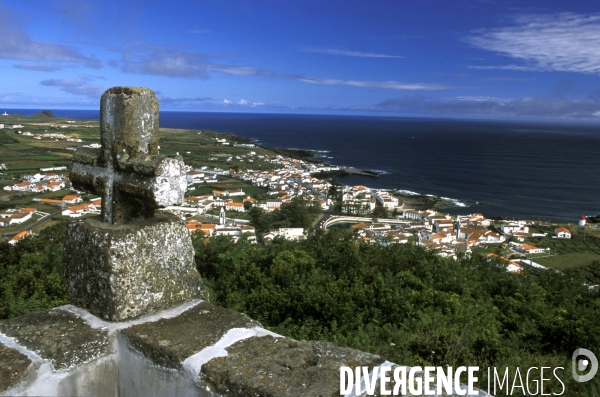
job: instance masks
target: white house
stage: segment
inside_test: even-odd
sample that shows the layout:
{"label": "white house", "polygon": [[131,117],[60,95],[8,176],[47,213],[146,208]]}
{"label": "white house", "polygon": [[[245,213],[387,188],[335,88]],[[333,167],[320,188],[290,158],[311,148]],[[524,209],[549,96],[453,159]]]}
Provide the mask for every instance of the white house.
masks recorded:
{"label": "white house", "polygon": [[561,227],[554,229],[554,232],[557,238],[563,238],[570,239],[571,237],[571,233],[568,229]]}
{"label": "white house", "polygon": [[205,174],[202,172],[190,172],[186,174],[186,176],[187,182],[193,184],[203,183],[205,178]]}
{"label": "white house", "polygon": [[266,205],[269,210],[279,209],[281,207],[282,203],[282,201],[277,199],[269,199],[267,200],[266,201]]}
{"label": "white house", "polygon": [[225,207],[226,210],[230,211],[245,212],[245,209],[243,203],[233,202],[228,202]]}
{"label": "white house", "polygon": [[5,186],[4,190],[23,191],[28,191],[34,188],[36,184],[29,182],[23,182],[10,186]]}
{"label": "white house", "polygon": [[453,228],[454,221],[452,219],[448,219],[442,218],[443,219],[438,218],[434,218],[433,223],[436,232],[442,231],[440,230],[446,231]]}
{"label": "white house", "polygon": [[79,205],[70,207],[62,212],[62,216],[68,216],[73,218],[80,217],[85,214],[97,212],[99,208],[95,204],[89,203]]}
{"label": "white house", "polygon": [[296,240],[302,238],[304,234],[304,228],[280,228],[275,230],[272,230],[268,233],[264,234],[263,237],[266,241],[277,237],[283,237],[290,240]]}
{"label": "white house", "polygon": [[486,218],[480,213],[474,213],[474,214],[467,216],[467,223],[468,225],[487,226],[485,227],[490,226],[491,222],[490,220]]}
{"label": "white house", "polygon": [[389,192],[385,191],[375,191],[371,193],[373,194],[373,195],[377,200],[384,208],[392,210],[396,207],[398,206],[398,199],[395,197],[389,194]]}
{"label": "white house", "polygon": [[14,214],[11,218],[9,222],[10,225],[23,223],[28,220],[31,219],[33,213],[19,212]]}
{"label": "white house", "polygon": [[11,225],[19,224],[31,219],[32,215],[38,211],[34,208],[25,208],[17,210],[13,209],[0,213],[0,227],[7,227]]}
{"label": "white house", "polygon": [[543,248],[539,248],[528,244],[522,244],[511,242],[510,241],[510,246],[516,250],[523,253],[530,254],[543,253],[547,251]]}
{"label": "white house", "polygon": [[52,181],[54,182],[49,182],[49,183],[45,185],[49,191],[57,191],[62,189],[65,187],[64,182],[60,181]]}
{"label": "white house", "polygon": [[514,223],[508,223],[510,224],[505,224],[501,226],[501,231],[505,234],[512,234],[516,232],[523,233],[528,233],[529,229],[526,225],[522,224]]}
{"label": "white house", "polygon": [[244,190],[239,189],[241,190],[230,190],[225,192],[226,195],[230,197],[237,196],[243,196],[246,194],[242,191]]}
{"label": "white house", "polygon": [[65,195],[62,200],[64,204],[77,204],[82,202],[82,200],[80,196],[78,195]]}
{"label": "white house", "polygon": [[421,220],[424,216],[423,212],[412,209],[407,209],[402,213],[402,218],[406,219]]}

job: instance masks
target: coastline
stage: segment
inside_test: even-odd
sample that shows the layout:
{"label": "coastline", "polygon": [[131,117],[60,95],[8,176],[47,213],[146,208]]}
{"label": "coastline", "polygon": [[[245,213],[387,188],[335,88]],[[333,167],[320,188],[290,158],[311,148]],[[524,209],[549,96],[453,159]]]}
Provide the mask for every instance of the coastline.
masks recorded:
{"label": "coastline", "polygon": [[[313,176],[320,179],[328,179],[352,175],[358,175],[375,178],[384,173],[386,171],[374,170],[368,170],[350,166],[337,165],[329,161],[323,161],[324,155],[330,151],[311,149],[289,148],[279,148],[259,145],[257,140],[250,138],[250,140],[264,149],[271,150],[279,154],[299,159],[316,164],[325,164],[334,167],[340,167],[340,170],[325,171],[311,174]],[[393,188],[372,188],[365,186],[371,190],[390,191],[395,196],[402,200],[401,208],[406,209],[424,210],[431,209],[438,211],[450,208],[465,208],[468,206],[461,200],[447,197],[443,197],[430,194],[425,194],[408,190]],[[240,139],[249,139],[240,137]]]}
{"label": "coastline", "polygon": [[[399,157],[380,143],[393,135],[378,135],[368,139],[356,132],[364,126],[354,127],[357,122],[332,124],[332,134],[324,134],[322,127],[314,129],[314,122],[302,124],[292,117],[278,117],[273,123],[268,116],[260,118],[270,121],[258,123],[255,119],[236,119],[231,124],[221,115],[212,115],[189,113],[187,118],[180,120],[180,114],[165,112],[161,129],[181,131],[217,131],[225,137],[231,136],[240,142],[247,141],[290,157],[305,159],[313,163],[350,164],[375,170],[388,170],[381,173],[379,178],[373,179],[369,176],[338,174],[338,181],[348,186],[363,185],[376,190],[394,190],[406,196],[406,208],[415,200],[417,205],[431,197],[430,193],[445,203],[438,206],[453,215],[478,212],[494,217],[553,220],[561,222],[573,222],[582,214],[597,215],[597,196],[590,196],[588,187],[583,191],[574,181],[582,178],[569,178],[569,171],[558,174],[546,172],[539,181],[530,177],[527,181],[534,181],[536,185],[524,184],[521,172],[514,174],[493,156],[486,159],[482,171],[483,180],[473,179],[473,170],[478,169],[476,161],[467,157],[461,162],[440,168],[439,161],[428,164],[423,162],[424,156]],[[467,139],[475,137],[473,123],[461,124],[461,129],[467,131],[462,135],[452,136],[452,142],[439,132],[434,135],[419,135],[421,130],[411,127],[418,122],[411,122],[405,126],[409,130],[393,136],[405,149],[418,154],[421,147],[440,142],[433,150],[442,149],[441,156],[451,152],[442,150],[456,140],[458,148]],[[527,157],[530,165],[526,170],[530,174],[541,167],[551,171],[546,161],[548,156]],[[85,111],[73,111],[73,118],[57,111],[58,119],[64,118],[82,120],[90,120]],[[509,142],[503,135],[495,132],[485,136],[485,143],[499,144],[500,134],[503,142]],[[349,145],[339,140],[344,136],[356,140],[360,145]],[[453,150],[452,159],[466,155],[461,150]],[[520,142],[520,136],[511,132],[510,142]],[[564,187],[559,194],[554,194],[558,182]],[[421,200],[416,200],[415,196],[423,196]],[[357,150],[347,150],[352,146]],[[505,175],[518,176],[509,178]]]}
{"label": "coastline", "polygon": [[[556,215],[544,215],[528,214],[521,217],[496,214],[491,211],[486,214],[486,209],[494,206],[483,201],[472,201],[437,195],[390,187],[370,187],[367,181],[364,186],[372,190],[393,192],[394,196],[402,200],[402,209],[426,210],[432,209],[445,214],[462,216],[477,213],[481,213],[492,219],[499,220],[519,219],[541,220],[556,223],[572,222],[571,217]],[[376,176],[363,173],[349,173],[344,170],[349,169],[362,170],[358,168],[342,165],[338,165],[331,161],[331,157],[323,155],[330,152],[326,150],[291,148],[281,148],[260,145],[258,140],[254,138],[244,138],[232,133],[227,133],[237,136],[241,139],[248,139],[262,148],[273,151],[279,154],[313,163],[342,168],[341,170],[316,173],[312,174],[316,178],[330,180],[334,177],[342,178],[355,175],[370,178],[376,178]],[[342,179],[337,182],[350,187],[356,184],[345,184]],[[386,171],[379,171],[380,175],[385,175]]]}

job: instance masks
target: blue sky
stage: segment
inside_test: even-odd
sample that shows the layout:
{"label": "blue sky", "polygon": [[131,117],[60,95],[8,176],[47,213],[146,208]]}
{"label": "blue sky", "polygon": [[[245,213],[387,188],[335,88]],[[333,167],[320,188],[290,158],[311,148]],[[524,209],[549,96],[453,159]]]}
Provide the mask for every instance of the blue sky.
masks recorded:
{"label": "blue sky", "polygon": [[156,91],[163,110],[357,114],[473,118],[582,120],[600,122],[600,4],[594,1],[431,0],[411,1],[273,1],[162,1],[0,0],[0,108],[64,108],[97,109],[102,91],[117,85],[145,86]]}

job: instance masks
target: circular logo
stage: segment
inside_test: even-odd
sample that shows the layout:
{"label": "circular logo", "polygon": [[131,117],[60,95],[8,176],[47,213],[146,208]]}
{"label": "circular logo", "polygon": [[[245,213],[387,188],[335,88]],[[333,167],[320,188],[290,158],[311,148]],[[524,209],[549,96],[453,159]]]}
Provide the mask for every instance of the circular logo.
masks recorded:
{"label": "circular logo", "polygon": [[[572,372],[574,380],[578,382],[586,382],[592,379],[596,374],[598,370],[598,361],[596,356],[590,350],[582,348],[574,350],[572,357]],[[579,375],[577,371],[584,372],[589,366],[590,368],[588,373],[584,375]],[[580,359],[577,363],[576,361],[578,356],[585,356],[585,359]]]}

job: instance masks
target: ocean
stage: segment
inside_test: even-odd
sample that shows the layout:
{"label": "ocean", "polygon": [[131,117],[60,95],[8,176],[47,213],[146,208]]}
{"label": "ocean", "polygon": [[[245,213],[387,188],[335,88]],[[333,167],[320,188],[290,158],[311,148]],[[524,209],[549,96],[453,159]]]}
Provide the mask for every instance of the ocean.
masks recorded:
{"label": "ocean", "polygon": [[[340,182],[352,185],[360,184],[368,187],[404,190],[450,198],[463,203],[464,207],[453,207],[443,211],[452,214],[465,214],[480,212],[487,216],[543,219],[576,222],[581,215],[596,215],[600,213],[600,126],[580,124],[452,120],[385,117],[188,112],[173,112],[165,111],[160,114],[160,124],[164,127],[188,129],[203,129],[234,133],[243,137],[252,138],[266,146],[309,149],[323,152],[323,160],[334,164],[384,171],[380,177],[351,176],[339,178]],[[99,111],[52,110],[59,117],[98,118]],[[12,113],[33,114],[40,110],[12,110]]]}

